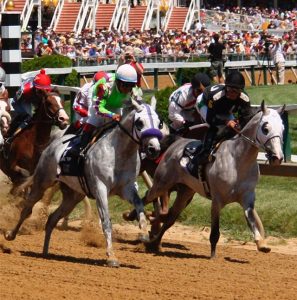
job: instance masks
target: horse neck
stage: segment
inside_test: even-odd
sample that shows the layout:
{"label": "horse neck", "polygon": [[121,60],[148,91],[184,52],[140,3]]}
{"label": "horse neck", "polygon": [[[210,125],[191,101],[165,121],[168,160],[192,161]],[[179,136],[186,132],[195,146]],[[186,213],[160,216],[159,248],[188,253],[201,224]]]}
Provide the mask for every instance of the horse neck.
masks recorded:
{"label": "horse neck", "polygon": [[[125,149],[125,148],[130,150],[130,154],[133,151],[137,151],[139,147],[139,144],[132,138],[133,136],[133,130],[132,132],[133,125],[132,116],[127,116],[129,117],[125,118],[121,125],[127,132],[127,133],[122,129],[118,126],[113,130],[111,134],[116,136],[116,141],[118,141],[118,145],[120,145],[120,148]],[[128,132],[130,136],[127,134]]]}
{"label": "horse neck", "polygon": [[35,132],[35,143],[38,145],[42,145],[47,144],[49,140],[52,127],[52,123],[50,117],[47,115],[45,107],[42,103],[36,112],[33,117],[33,125]]}
{"label": "horse neck", "polygon": [[[243,136],[239,135],[237,135],[232,141],[233,144],[231,148],[235,150],[234,153],[237,160],[238,161],[242,161],[243,163],[247,163],[252,161],[256,161],[259,150],[259,148],[255,146],[244,138]],[[253,117],[244,128],[241,133],[246,137],[253,141],[255,141],[256,136],[258,128],[259,121],[259,117],[258,115],[254,117]]]}

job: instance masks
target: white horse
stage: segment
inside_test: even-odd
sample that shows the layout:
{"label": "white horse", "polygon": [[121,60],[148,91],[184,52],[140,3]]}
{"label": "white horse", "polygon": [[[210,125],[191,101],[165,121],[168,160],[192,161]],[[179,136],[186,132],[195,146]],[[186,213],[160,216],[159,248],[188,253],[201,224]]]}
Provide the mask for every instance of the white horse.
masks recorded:
{"label": "white horse", "polygon": [[[175,185],[180,184],[177,192],[177,196],[165,219],[161,229],[155,224],[152,228],[152,238],[146,245],[151,250],[158,250],[162,237],[166,230],[172,226],[182,211],[191,201],[193,196],[196,192],[212,200],[211,209],[211,232],[210,236],[211,250],[211,257],[214,257],[216,252],[216,246],[220,236],[219,226],[220,214],[221,209],[228,203],[237,202],[243,207],[246,220],[252,232],[259,251],[265,252],[269,252],[270,248],[266,245],[264,228],[260,219],[254,207],[255,199],[255,190],[259,177],[259,168],[257,162],[257,157],[259,148],[263,148],[266,152],[270,164],[277,165],[281,163],[283,159],[282,145],[283,133],[283,124],[279,114],[276,110],[266,108],[263,102],[260,111],[256,113],[242,131],[233,138],[222,143],[215,155],[215,161],[206,165],[205,174],[207,184],[210,190],[210,197],[205,191],[205,187],[203,183],[188,172],[182,162],[183,151],[185,147],[191,140],[185,139],[180,139],[173,143],[168,149],[156,170],[153,182],[153,186],[149,191],[144,202],[149,203],[161,196],[166,196]],[[158,216],[158,210],[154,212]]]}
{"label": "white horse", "polygon": [[[149,156],[158,157],[160,150],[160,145],[159,141],[162,137],[159,127],[160,121],[156,113],[146,104],[140,105],[132,100],[133,110],[125,114],[121,122],[113,129],[104,134],[87,152],[84,167],[84,175],[90,194],[96,199],[96,203],[107,245],[107,262],[109,266],[119,266],[119,263],[113,251],[112,242],[112,230],[108,207],[108,196],[117,195],[133,204],[137,212],[140,228],[146,230],[146,221],[143,204],[139,197],[134,183],[139,172],[140,166],[140,160],[138,152],[140,148]],[[69,139],[70,135],[66,135],[53,141],[42,154],[34,174],[23,187],[28,186],[33,183],[30,194],[24,201],[24,207],[21,213],[19,221],[14,229],[6,233],[6,239],[13,240],[24,220],[31,214],[33,205],[40,199],[47,188],[53,185],[55,181],[60,180],[63,197],[63,201],[56,211],[50,215],[46,227],[46,234],[44,243],[43,254],[47,256],[51,233],[60,219],[68,215],[79,202],[84,198],[86,193],[77,177],[61,176],[57,177],[57,170],[61,156],[67,147],[68,143],[63,143]]]}

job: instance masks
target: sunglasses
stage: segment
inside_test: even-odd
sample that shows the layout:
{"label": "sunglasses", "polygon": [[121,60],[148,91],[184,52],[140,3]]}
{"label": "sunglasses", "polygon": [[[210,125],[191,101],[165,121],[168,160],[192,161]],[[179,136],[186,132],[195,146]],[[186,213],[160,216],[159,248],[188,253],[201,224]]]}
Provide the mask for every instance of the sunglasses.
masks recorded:
{"label": "sunglasses", "polygon": [[125,82],[121,81],[121,85],[126,88],[131,88],[131,90],[134,86],[135,88],[136,83]]}

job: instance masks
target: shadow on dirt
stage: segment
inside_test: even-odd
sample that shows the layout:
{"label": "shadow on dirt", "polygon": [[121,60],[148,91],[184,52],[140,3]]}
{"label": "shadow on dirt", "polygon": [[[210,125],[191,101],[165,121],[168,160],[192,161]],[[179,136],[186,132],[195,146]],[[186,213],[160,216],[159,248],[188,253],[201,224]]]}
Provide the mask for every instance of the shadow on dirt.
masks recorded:
{"label": "shadow on dirt", "polygon": [[224,259],[229,262],[243,264],[248,264],[251,262],[244,260],[240,260],[228,257],[225,257]]}
{"label": "shadow on dirt", "polygon": [[[107,267],[105,259],[98,259],[80,258],[69,256],[62,255],[50,254],[48,256],[44,256],[43,254],[30,251],[20,251],[21,255],[24,256],[34,258],[40,258],[48,260],[52,260],[66,262],[81,264],[89,265],[94,266],[94,265],[103,267]],[[135,269],[140,269],[140,267],[134,266],[136,265],[126,264],[120,264],[121,269],[122,268]]]}

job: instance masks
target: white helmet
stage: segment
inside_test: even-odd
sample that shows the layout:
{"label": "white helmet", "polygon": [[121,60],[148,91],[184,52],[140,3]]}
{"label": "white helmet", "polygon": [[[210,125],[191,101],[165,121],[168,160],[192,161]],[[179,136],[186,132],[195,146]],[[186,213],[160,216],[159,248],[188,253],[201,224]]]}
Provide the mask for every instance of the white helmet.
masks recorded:
{"label": "white helmet", "polygon": [[0,68],[0,81],[1,83],[5,83],[5,80],[6,74],[3,68],[1,66]]}
{"label": "white helmet", "polygon": [[128,64],[124,64],[119,67],[116,72],[116,79],[120,80],[120,81],[132,83],[137,83],[137,75],[136,71],[132,66]]}

